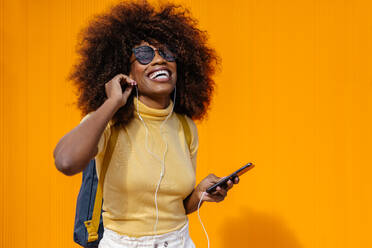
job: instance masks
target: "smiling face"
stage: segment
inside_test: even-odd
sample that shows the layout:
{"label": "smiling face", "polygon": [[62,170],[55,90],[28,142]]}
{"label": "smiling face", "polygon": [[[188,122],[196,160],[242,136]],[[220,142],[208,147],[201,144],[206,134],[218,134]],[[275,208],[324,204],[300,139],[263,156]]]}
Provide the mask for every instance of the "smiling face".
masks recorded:
{"label": "smiling face", "polygon": [[[170,62],[161,56],[160,57],[159,51],[155,51],[155,55],[151,62],[145,65],[140,63],[133,53],[130,59],[132,62],[129,76],[136,81],[138,85],[139,95],[139,99],[148,106],[153,105],[156,107],[156,103],[158,103],[160,107],[165,107],[169,104],[170,96],[176,84],[177,78],[177,67],[176,62]],[[140,42],[142,43],[134,47],[135,48],[142,46],[149,46],[156,50],[162,47],[157,47],[150,44],[146,42]]]}

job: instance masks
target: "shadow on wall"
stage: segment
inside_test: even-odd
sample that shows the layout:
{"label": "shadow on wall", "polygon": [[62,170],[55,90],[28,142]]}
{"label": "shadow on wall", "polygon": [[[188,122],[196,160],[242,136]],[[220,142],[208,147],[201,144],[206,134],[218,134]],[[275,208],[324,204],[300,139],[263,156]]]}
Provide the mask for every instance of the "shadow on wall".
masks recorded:
{"label": "shadow on wall", "polygon": [[263,213],[256,212],[249,209],[242,209],[240,217],[227,218],[219,230],[224,235],[220,237],[223,247],[246,248],[301,248],[302,246],[289,228],[279,218]]}

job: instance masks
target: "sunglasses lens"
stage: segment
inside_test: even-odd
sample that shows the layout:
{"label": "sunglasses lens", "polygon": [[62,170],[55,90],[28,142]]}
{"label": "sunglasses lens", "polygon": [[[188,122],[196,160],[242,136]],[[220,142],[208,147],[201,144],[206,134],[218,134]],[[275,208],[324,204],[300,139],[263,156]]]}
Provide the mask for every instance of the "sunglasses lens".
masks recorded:
{"label": "sunglasses lens", "polygon": [[175,62],[176,60],[176,59],[173,53],[167,49],[163,49],[159,50],[160,57],[161,56],[166,60],[169,62]]}
{"label": "sunglasses lens", "polygon": [[[148,64],[152,61],[155,56],[155,52],[153,48],[149,46],[141,46],[133,49],[134,54],[138,62],[144,65]],[[172,52],[165,48],[166,49],[161,48],[163,49],[158,49],[158,51],[159,55],[169,62],[175,62],[176,60],[176,58]]]}
{"label": "sunglasses lens", "polygon": [[151,47],[147,46],[142,46],[134,49],[134,54],[139,63],[143,64],[147,64],[151,62],[153,59],[155,54],[153,49]]}

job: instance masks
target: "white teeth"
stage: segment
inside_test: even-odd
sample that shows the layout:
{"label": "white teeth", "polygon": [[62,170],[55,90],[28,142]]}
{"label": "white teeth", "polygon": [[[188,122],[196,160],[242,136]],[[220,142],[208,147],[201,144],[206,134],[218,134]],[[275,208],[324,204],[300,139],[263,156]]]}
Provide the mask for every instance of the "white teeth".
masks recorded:
{"label": "white teeth", "polygon": [[[159,70],[157,71],[156,71],[150,74],[149,77],[151,79],[153,79],[157,77],[157,76],[164,78],[164,77],[169,78],[169,72],[166,70]],[[161,75],[162,74],[162,76],[158,76]]]}
{"label": "white teeth", "polygon": [[165,79],[169,78],[169,77],[163,74],[164,75],[159,75],[159,76],[155,78],[159,79]]}

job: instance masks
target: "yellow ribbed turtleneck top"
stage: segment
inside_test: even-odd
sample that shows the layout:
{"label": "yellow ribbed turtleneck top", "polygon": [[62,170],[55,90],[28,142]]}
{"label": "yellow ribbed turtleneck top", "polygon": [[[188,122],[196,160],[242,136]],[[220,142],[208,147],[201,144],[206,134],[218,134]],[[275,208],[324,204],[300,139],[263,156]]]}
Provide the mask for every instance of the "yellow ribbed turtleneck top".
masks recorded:
{"label": "yellow ribbed turtleneck top", "polygon": [[[175,113],[171,113],[173,108],[173,101],[166,109],[153,109],[134,98],[134,105],[135,109],[134,118],[124,127],[120,130],[117,143],[110,162],[105,179],[103,194],[104,201],[103,208],[103,218],[104,226],[120,234],[135,237],[154,235],[154,226],[156,219],[156,213],[154,200],[156,187],[160,177],[164,152],[167,146],[165,157],[165,173],[158,192],[158,200],[159,218],[157,228],[157,234],[162,234],[179,229],[185,224],[187,219],[184,208],[183,201],[192,191],[195,185],[196,156],[198,147],[197,127],[190,118],[186,117],[191,133],[191,139],[190,152],[186,142],[183,127]],[[98,144],[98,153],[96,157],[97,175],[99,175],[105,150],[110,133],[110,124],[108,124]],[[148,129],[147,145],[146,143],[146,125]],[[145,126],[140,119],[138,113],[142,116]],[[170,116],[162,126],[162,124],[171,112]],[[89,113],[82,121],[89,118]]]}

